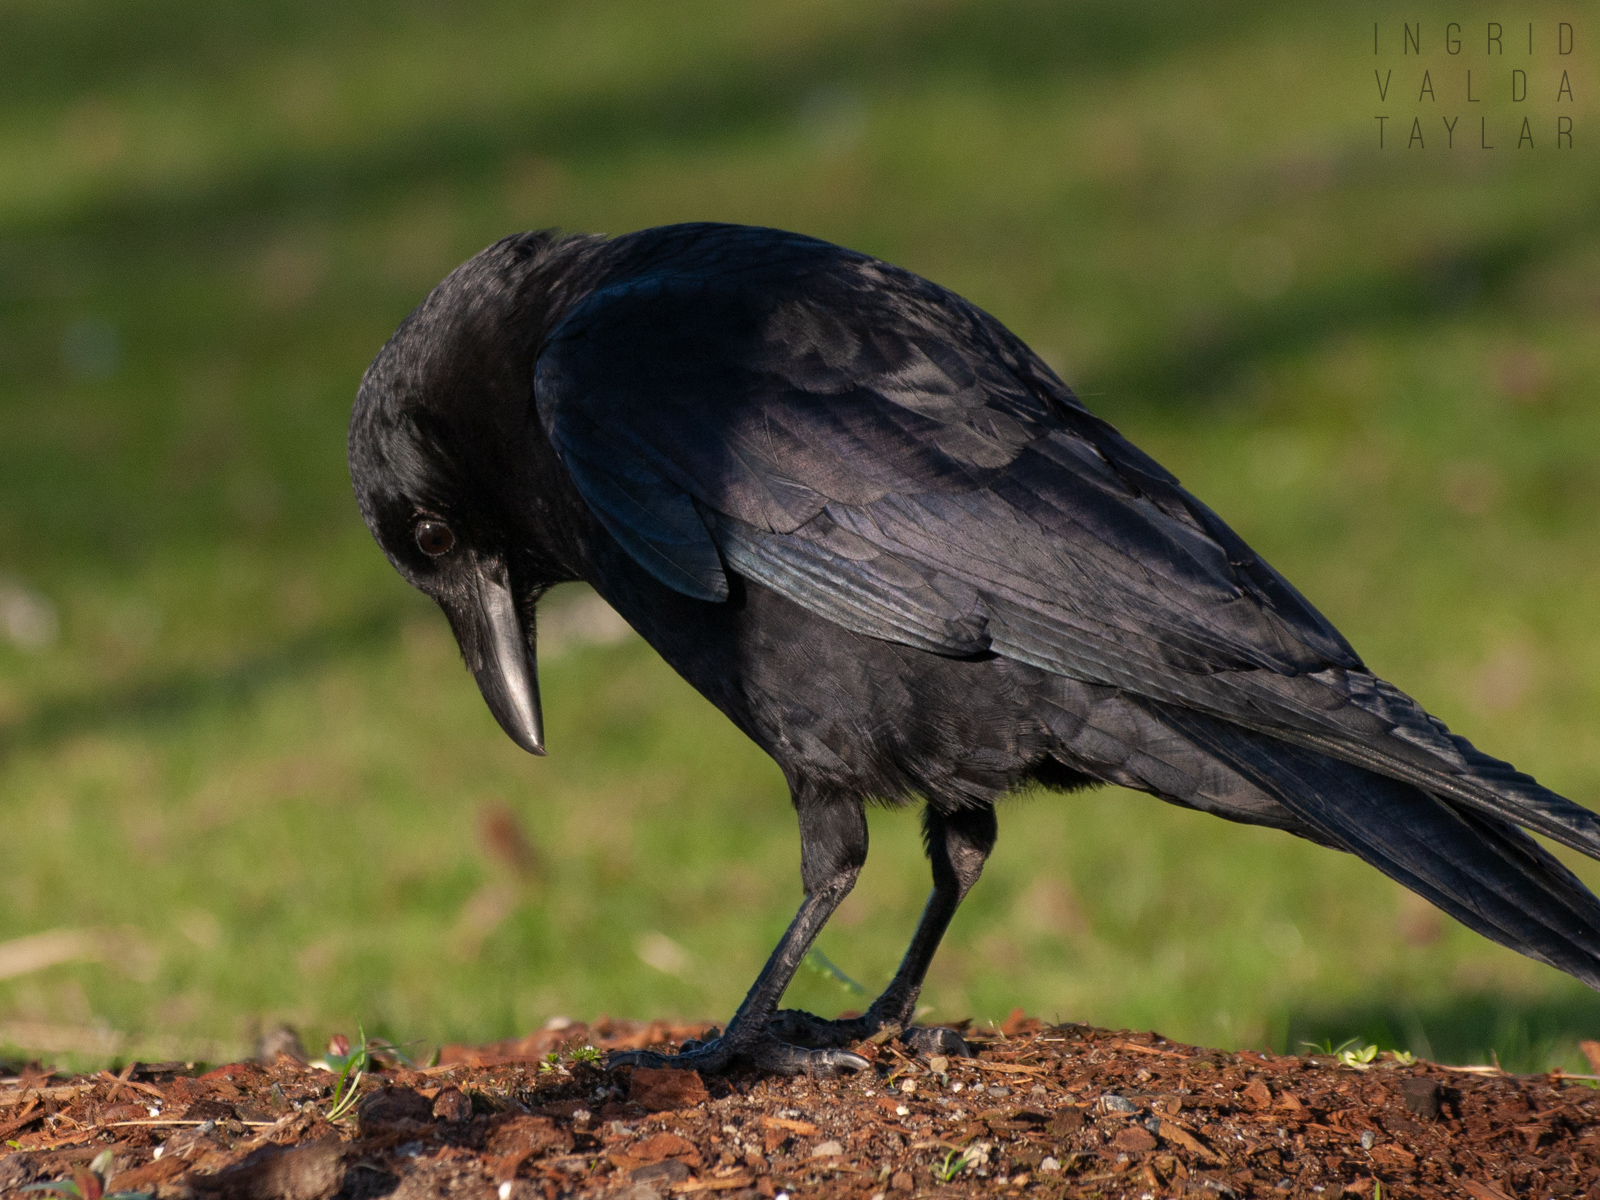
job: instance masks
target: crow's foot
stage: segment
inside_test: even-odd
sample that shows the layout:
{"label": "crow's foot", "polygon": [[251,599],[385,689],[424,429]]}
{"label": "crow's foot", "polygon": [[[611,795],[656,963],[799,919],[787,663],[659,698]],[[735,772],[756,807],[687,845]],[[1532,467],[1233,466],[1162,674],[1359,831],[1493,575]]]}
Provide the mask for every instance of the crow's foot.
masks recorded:
{"label": "crow's foot", "polygon": [[860,1017],[836,1020],[828,1020],[800,1010],[780,1010],[768,1025],[769,1033],[786,1043],[815,1048],[840,1047],[883,1034],[898,1036],[899,1040],[920,1054],[971,1057],[973,1052],[964,1039],[953,1030],[941,1027],[912,1026],[904,1029],[900,1023],[875,1016],[870,1012]]}
{"label": "crow's foot", "polygon": [[626,1066],[657,1068],[692,1069],[704,1074],[721,1074],[740,1064],[747,1064],[760,1070],[783,1075],[833,1076],[845,1071],[859,1071],[871,1067],[867,1059],[838,1048],[809,1048],[782,1041],[767,1031],[750,1037],[722,1036],[703,1042],[687,1042],[678,1054],[664,1054],[647,1051],[626,1051],[613,1053],[607,1060],[608,1069]]}

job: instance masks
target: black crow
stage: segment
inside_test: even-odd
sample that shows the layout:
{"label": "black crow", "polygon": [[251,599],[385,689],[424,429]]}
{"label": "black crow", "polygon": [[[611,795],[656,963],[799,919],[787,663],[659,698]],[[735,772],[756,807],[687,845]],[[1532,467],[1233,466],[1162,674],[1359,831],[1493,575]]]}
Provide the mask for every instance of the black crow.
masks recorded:
{"label": "black crow", "polygon": [[[625,1061],[720,1070],[739,1060],[775,1071],[820,1073],[866,1065],[843,1046],[896,1027],[918,1049],[963,1050],[954,1032],[911,1027],[919,990],[936,945],[996,841],[995,801],[1023,784],[1068,789],[1109,781],[1239,822],[1270,826],[1355,854],[1484,935],[1600,987],[1600,902],[1524,828],[1600,858],[1600,818],[1470,745],[1365,666],[1334,626],[1175,478],[1089,411],[1042,361],[993,317],[920,276],[813,238],[764,228],[687,223],[614,238],[528,233],[503,239],[456,270],[408,317],[365,373],[354,410],[348,454],[363,517],[398,572],[441,605],[494,716],[522,748],[544,753],[535,664],[535,602],[554,583],[585,579],[679,672],[780,764],[799,818],[804,902],[724,1034],[672,1057],[632,1054]],[[854,882],[868,852],[864,804],[920,801],[934,888],[897,975],[863,1018],[830,1021],[776,1007],[802,956]]]}

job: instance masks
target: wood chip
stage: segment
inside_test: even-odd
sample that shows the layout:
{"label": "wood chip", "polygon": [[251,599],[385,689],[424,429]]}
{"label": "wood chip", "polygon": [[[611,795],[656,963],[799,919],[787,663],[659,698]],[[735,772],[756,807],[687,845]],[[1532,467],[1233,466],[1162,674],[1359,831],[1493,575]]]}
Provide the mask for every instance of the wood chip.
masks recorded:
{"label": "wood chip", "polygon": [[767,1128],[787,1131],[805,1136],[811,1136],[819,1132],[818,1127],[813,1124],[803,1121],[785,1118],[769,1116],[763,1116],[760,1123]]}
{"label": "wood chip", "polygon": [[1226,1160],[1184,1128],[1173,1121],[1161,1119],[1157,1134],[1163,1139],[1174,1143],[1195,1154],[1208,1162],[1221,1163]]}
{"label": "wood chip", "polygon": [[22,1111],[10,1120],[5,1122],[0,1122],[0,1140],[7,1139],[43,1114],[39,1112],[40,1102],[35,1098],[23,1107]]}
{"label": "wood chip", "polygon": [[42,1088],[19,1089],[15,1091],[0,1094],[0,1107],[4,1107],[24,1103],[34,1098],[59,1100],[73,1098],[93,1090],[96,1085],[92,1083],[60,1085]]}
{"label": "wood chip", "polygon": [[1187,1056],[1178,1051],[1163,1049],[1125,1041],[1118,1040],[1110,1043],[1111,1047],[1114,1049],[1144,1054],[1182,1058]]}
{"label": "wood chip", "polygon": [[1600,1041],[1586,1040],[1579,1041],[1579,1048],[1591,1066],[1591,1070],[1600,1076]]}
{"label": "wood chip", "polygon": [[720,1178],[706,1178],[692,1179],[671,1186],[671,1193],[682,1194],[710,1190],[718,1191],[744,1189],[754,1185],[754,1177],[744,1174]]}
{"label": "wood chip", "polygon": [[629,1100],[651,1111],[675,1110],[693,1107],[709,1100],[710,1096],[700,1075],[692,1070],[672,1068],[652,1068],[636,1067],[629,1079]]}

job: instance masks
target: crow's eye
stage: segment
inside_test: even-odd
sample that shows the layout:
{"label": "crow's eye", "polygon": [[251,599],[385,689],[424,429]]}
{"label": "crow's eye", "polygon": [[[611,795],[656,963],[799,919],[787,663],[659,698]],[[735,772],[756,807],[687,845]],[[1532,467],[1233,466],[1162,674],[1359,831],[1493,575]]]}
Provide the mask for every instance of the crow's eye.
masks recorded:
{"label": "crow's eye", "polygon": [[431,557],[439,557],[450,551],[455,543],[455,535],[445,523],[430,519],[419,521],[415,528],[415,538],[418,546],[423,552]]}

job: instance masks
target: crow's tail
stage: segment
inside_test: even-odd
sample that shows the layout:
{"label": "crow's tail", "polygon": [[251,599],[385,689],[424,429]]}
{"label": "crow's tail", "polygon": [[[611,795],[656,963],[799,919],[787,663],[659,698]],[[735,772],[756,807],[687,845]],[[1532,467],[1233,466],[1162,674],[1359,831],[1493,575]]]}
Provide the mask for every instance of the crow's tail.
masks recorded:
{"label": "crow's tail", "polygon": [[1365,768],[1189,710],[1153,703],[1149,708],[1160,721],[1273,797],[1321,840],[1352,852],[1481,934],[1564,971],[1600,991],[1600,900],[1569,870],[1511,821]]}

